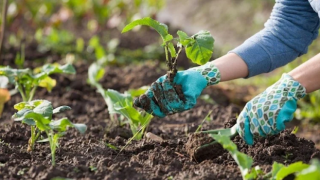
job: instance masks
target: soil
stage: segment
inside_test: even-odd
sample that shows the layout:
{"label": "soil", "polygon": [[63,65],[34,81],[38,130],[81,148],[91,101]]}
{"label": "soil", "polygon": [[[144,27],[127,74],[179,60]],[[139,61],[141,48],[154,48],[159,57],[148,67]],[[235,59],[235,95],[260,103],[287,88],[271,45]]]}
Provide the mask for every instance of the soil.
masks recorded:
{"label": "soil", "polygon": [[[147,131],[164,138],[164,142],[156,142],[147,139],[132,142],[121,152],[107,147],[107,142],[121,149],[126,143],[131,134],[128,127],[109,129],[111,123],[105,102],[96,91],[85,83],[87,68],[87,64],[77,64],[77,76],[56,76],[58,84],[51,93],[47,93],[44,89],[40,89],[35,98],[45,98],[53,102],[53,106],[68,105],[74,109],[66,114],[74,122],[86,123],[89,129],[85,135],[81,135],[71,129],[61,141],[57,154],[57,163],[56,167],[51,167],[50,152],[48,145],[37,143],[34,153],[26,153],[27,142],[30,131],[29,127],[12,121],[10,117],[14,113],[12,106],[21,100],[18,95],[13,96],[10,102],[6,104],[4,113],[1,119],[0,135],[1,143],[0,156],[1,168],[0,179],[50,179],[56,177],[64,177],[80,179],[166,179],[170,178],[177,179],[241,179],[240,172],[231,156],[217,144],[198,154],[196,160],[190,158],[188,151],[190,143],[195,147],[208,141],[197,137],[194,142],[185,135],[194,132],[205,116],[212,110],[209,123],[204,124],[203,129],[223,128],[225,124],[229,127],[235,123],[235,115],[239,112],[239,108],[231,104],[226,107],[219,105],[211,105],[200,101],[194,109],[162,119],[154,118]],[[247,146],[240,137],[235,137],[233,141],[237,144],[239,150],[246,153],[254,158],[254,162],[265,170],[270,170],[273,161],[288,163],[299,161],[307,162],[313,157],[318,157],[320,153],[314,146],[313,142],[297,137],[286,130],[279,135],[257,140],[255,146]],[[105,76],[102,81],[106,87],[122,91],[132,88],[136,88],[151,83],[165,71],[157,68],[157,64],[148,63],[140,66],[130,66],[123,68],[107,67]]]}
{"label": "soil", "polygon": [[[198,127],[210,111],[211,113],[203,125],[202,130],[230,127],[235,124],[236,115],[240,112],[241,108],[231,103],[229,99],[222,93],[221,89],[212,87],[206,89],[205,93],[214,98],[216,104],[211,104],[200,99],[195,108],[179,114],[175,114],[162,119],[154,118],[146,131],[164,139],[160,141],[145,138],[140,141],[133,141],[120,152],[119,150],[125,146],[132,135],[128,126],[115,127],[115,123],[111,121],[103,98],[97,93],[95,89],[86,84],[88,65],[80,62],[76,64],[77,75],[54,76],[58,83],[51,93],[39,88],[36,95],[35,99],[46,99],[52,102],[54,107],[67,105],[73,108],[63,115],[69,117],[74,123],[85,123],[89,128],[83,136],[71,128],[60,141],[60,146],[56,154],[56,166],[52,168],[50,150],[47,143],[36,143],[35,150],[30,153],[26,152],[30,128],[11,119],[11,115],[15,112],[12,106],[22,100],[18,94],[14,95],[9,102],[5,105],[4,112],[0,120],[0,179],[51,179],[55,177],[78,179],[193,179],[241,179],[241,174],[235,162],[226,150],[217,144],[205,150],[192,155],[192,149],[202,144],[210,142],[210,139],[191,135]],[[277,135],[266,138],[256,139],[254,146],[249,146],[237,135],[233,140],[241,151],[254,158],[254,166],[258,165],[265,171],[270,171],[273,160],[286,164],[298,161],[308,162],[312,158],[320,158],[320,152],[312,141],[297,137],[288,130]],[[143,65],[133,65],[125,67],[106,67],[106,73],[101,82],[105,88],[115,89],[122,92],[131,88],[137,88],[145,85],[149,85],[166,72],[155,62],[148,62]],[[117,150],[110,148],[108,144],[116,146]]]}

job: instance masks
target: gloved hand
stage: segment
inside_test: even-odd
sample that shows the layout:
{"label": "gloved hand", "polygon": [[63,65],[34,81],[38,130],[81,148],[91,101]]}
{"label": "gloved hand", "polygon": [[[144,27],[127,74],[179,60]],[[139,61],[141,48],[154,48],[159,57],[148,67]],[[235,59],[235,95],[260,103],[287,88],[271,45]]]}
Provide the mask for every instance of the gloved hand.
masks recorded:
{"label": "gloved hand", "polygon": [[[149,113],[159,117],[164,117],[167,115],[175,113],[184,111],[190,109],[195,106],[197,99],[205,87],[216,84],[220,82],[220,73],[216,66],[215,66],[211,62],[207,63],[207,64],[193,68],[183,71],[178,71],[174,78],[173,83],[169,81],[166,77],[166,75],[161,77],[155,82],[151,86],[146,92],[134,101],[134,106],[142,108]],[[181,97],[174,87],[176,85],[181,85],[183,96],[184,94],[184,100]]]}
{"label": "gloved hand", "polygon": [[296,110],[297,106],[297,100],[305,96],[306,92],[305,88],[298,82],[294,80],[291,76],[287,74],[283,74],[280,80],[268,88],[263,92],[248,102],[243,110],[240,114],[237,120],[237,131],[247,144],[252,145],[254,141],[254,137],[260,136],[264,137],[268,135],[278,134],[281,131],[285,129],[285,123],[291,121]]}

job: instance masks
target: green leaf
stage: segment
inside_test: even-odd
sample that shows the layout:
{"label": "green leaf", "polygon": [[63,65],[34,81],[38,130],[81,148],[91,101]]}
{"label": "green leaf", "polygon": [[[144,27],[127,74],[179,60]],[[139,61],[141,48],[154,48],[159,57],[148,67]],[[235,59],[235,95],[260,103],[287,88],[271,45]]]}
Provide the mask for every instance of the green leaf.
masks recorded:
{"label": "green leaf", "polygon": [[107,104],[108,108],[108,110],[110,114],[119,113],[119,111],[115,110],[114,107],[116,103],[118,103],[117,107],[124,107],[128,106],[127,101],[127,99],[132,102],[133,101],[131,96],[128,94],[123,94],[111,89],[108,89],[105,93],[104,98]]}
{"label": "green leaf", "polygon": [[177,32],[177,33],[179,37],[179,44],[180,42],[183,46],[187,46],[190,42],[191,37],[190,37],[184,32],[180,30]]}
{"label": "green leaf", "polygon": [[236,145],[232,142],[228,136],[217,134],[210,134],[216,141],[222,145],[224,149],[228,150],[231,155],[238,165],[240,169],[242,176],[245,177],[249,172],[253,163],[253,159],[249,156],[243,153],[239,152]]}
{"label": "green leaf", "polygon": [[104,68],[102,68],[99,64],[95,63],[94,63],[92,64],[91,64],[88,70],[88,82],[92,85],[96,85],[103,76],[104,76],[105,72]]}
{"label": "green leaf", "polygon": [[84,124],[73,124],[76,129],[82,134],[84,134],[86,132],[87,128],[88,127]]}
{"label": "green leaf", "polygon": [[30,69],[13,69],[8,66],[7,67],[1,68],[0,69],[0,74],[1,76],[5,76],[9,79],[9,83],[13,84],[17,81],[15,80],[18,79],[23,76],[28,74],[31,75],[31,73]]}
{"label": "green leaf", "polygon": [[299,172],[309,167],[311,165],[305,164],[304,163],[300,161],[301,162],[297,162],[289,165],[289,166],[281,168],[278,172],[276,176],[276,180],[281,180],[287,176],[291,174],[293,174],[297,172]]}
{"label": "green leaf", "polygon": [[172,58],[176,57],[176,51],[172,43],[170,41],[168,44],[168,48]]}
{"label": "green leaf", "polygon": [[38,114],[34,112],[30,112],[23,117],[26,119],[33,119],[36,123],[37,128],[42,131],[46,131],[50,129],[50,127],[48,126],[51,121],[50,120],[45,118],[40,114]]}
{"label": "green leaf", "polygon": [[302,170],[302,171],[297,174],[295,179],[297,180],[314,179],[320,179],[320,163],[318,159],[312,159],[311,161],[311,165],[307,168]]}
{"label": "green leaf", "polygon": [[275,179],[277,174],[280,170],[281,169],[286,166],[283,165],[283,164],[276,162],[274,162],[272,166],[272,179]]}
{"label": "green leaf", "polygon": [[44,100],[43,99],[42,103],[37,106],[33,109],[33,113],[34,112],[41,115],[45,118],[53,119],[52,118],[53,110],[52,103],[50,101]]}
{"label": "green leaf", "polygon": [[23,119],[22,123],[24,123],[31,126],[35,126],[36,124],[36,122],[32,119]]}
{"label": "green leaf", "polygon": [[173,38],[174,37],[170,34],[167,34],[164,39],[164,42],[168,42],[172,40]]}
{"label": "green leaf", "polygon": [[45,76],[47,77],[43,77],[45,78],[41,80],[40,81],[38,85],[41,87],[46,88],[48,92],[51,92],[52,90],[56,85],[56,80],[53,79],[48,76]]}
{"label": "green leaf", "polygon": [[[42,72],[46,73],[48,75],[56,73],[62,73],[71,74],[75,74],[76,72],[73,66],[74,65],[68,64],[67,64],[60,66],[62,65],[52,64],[47,64],[42,67]],[[36,76],[40,76],[42,75],[38,75]]]}
{"label": "green leaf", "polygon": [[56,114],[61,113],[65,111],[71,110],[72,109],[68,106],[61,106],[57,108],[56,107],[53,111],[53,114]]}
{"label": "green leaf", "polygon": [[122,33],[124,33],[131,30],[135,27],[139,25],[145,25],[154,28],[160,35],[164,42],[167,42],[165,41],[171,38],[165,36],[169,35],[168,34],[168,27],[164,24],[160,23],[157,21],[149,17],[144,17],[146,18],[136,20],[130,23],[123,28]]}
{"label": "green leaf", "polygon": [[73,127],[77,129],[80,133],[85,133],[85,132],[87,128],[87,126],[83,124],[73,124],[70,120],[66,118],[63,118],[55,121],[51,121],[49,125],[51,128],[52,129],[53,129],[60,132],[64,132],[66,131],[68,127]]}
{"label": "green leaf", "polygon": [[110,148],[110,149],[117,150],[119,149],[115,146],[109,143],[106,143],[106,146]]}
{"label": "green leaf", "polygon": [[14,105],[14,109],[18,110],[19,111],[25,108],[25,107],[27,103],[28,102],[21,102],[19,103]]}
{"label": "green leaf", "polygon": [[21,121],[25,118],[23,117],[30,112],[32,112],[32,110],[25,108],[26,109],[22,109],[20,110],[11,117],[14,118],[15,121]]}
{"label": "green leaf", "polygon": [[130,89],[126,92],[129,94],[133,97],[137,97],[143,94],[148,90],[149,86],[143,86],[137,89]]}
{"label": "green leaf", "polygon": [[186,54],[189,59],[193,62],[197,64],[202,65],[208,62],[210,59],[212,55],[213,51],[213,46],[214,40],[210,33],[207,31],[200,31],[200,32],[192,36],[192,39],[186,47]]}

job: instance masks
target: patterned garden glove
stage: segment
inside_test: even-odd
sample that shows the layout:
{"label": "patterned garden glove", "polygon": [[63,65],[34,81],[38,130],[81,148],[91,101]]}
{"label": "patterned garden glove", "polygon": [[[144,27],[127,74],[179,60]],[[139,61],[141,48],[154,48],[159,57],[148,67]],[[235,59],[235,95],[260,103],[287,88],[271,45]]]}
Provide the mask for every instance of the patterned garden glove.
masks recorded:
{"label": "patterned garden glove", "polygon": [[293,79],[292,77],[287,74],[283,74],[280,80],[268,88],[262,93],[257,96],[247,103],[245,107],[238,117],[237,122],[237,130],[240,136],[245,140],[247,144],[252,145],[254,141],[253,138],[259,136],[265,137],[267,135],[271,135],[276,134],[285,129],[285,123],[291,121],[293,118],[294,113],[297,107],[297,100],[305,96],[306,92],[305,88],[298,82]]}
{"label": "patterned garden glove", "polygon": [[[149,113],[159,117],[164,117],[167,115],[172,114],[190,109],[195,105],[198,98],[205,87],[216,84],[220,81],[220,73],[216,66],[211,63],[207,63],[207,64],[194,68],[189,69],[184,71],[178,71],[175,76],[173,82],[175,83],[170,82],[166,77],[166,75],[161,77],[155,82],[151,86],[146,92],[134,101],[134,106],[142,108]],[[179,93],[176,92],[175,85],[181,85],[181,91],[185,98],[179,97]]]}

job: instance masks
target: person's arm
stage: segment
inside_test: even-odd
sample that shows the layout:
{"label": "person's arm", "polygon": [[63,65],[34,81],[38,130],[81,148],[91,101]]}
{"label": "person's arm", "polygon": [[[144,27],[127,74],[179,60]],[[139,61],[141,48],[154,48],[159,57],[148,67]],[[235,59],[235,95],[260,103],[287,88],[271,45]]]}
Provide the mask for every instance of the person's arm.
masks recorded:
{"label": "person's arm", "polygon": [[294,79],[302,84],[306,89],[306,93],[309,93],[317,90],[320,89],[320,52],[319,54],[315,56],[308,61],[299,66],[287,74],[289,74]]}
{"label": "person's arm", "polygon": [[[307,0],[277,0],[269,19],[265,25],[265,28],[247,40],[241,45],[230,52],[238,55],[247,64],[248,70],[248,78],[262,73],[266,73],[271,71],[290,62],[299,56],[307,52],[307,48],[318,35],[319,23],[319,18],[317,13],[313,9]],[[234,61],[225,61],[225,63],[232,67]],[[221,74],[223,74],[222,70]]]}

